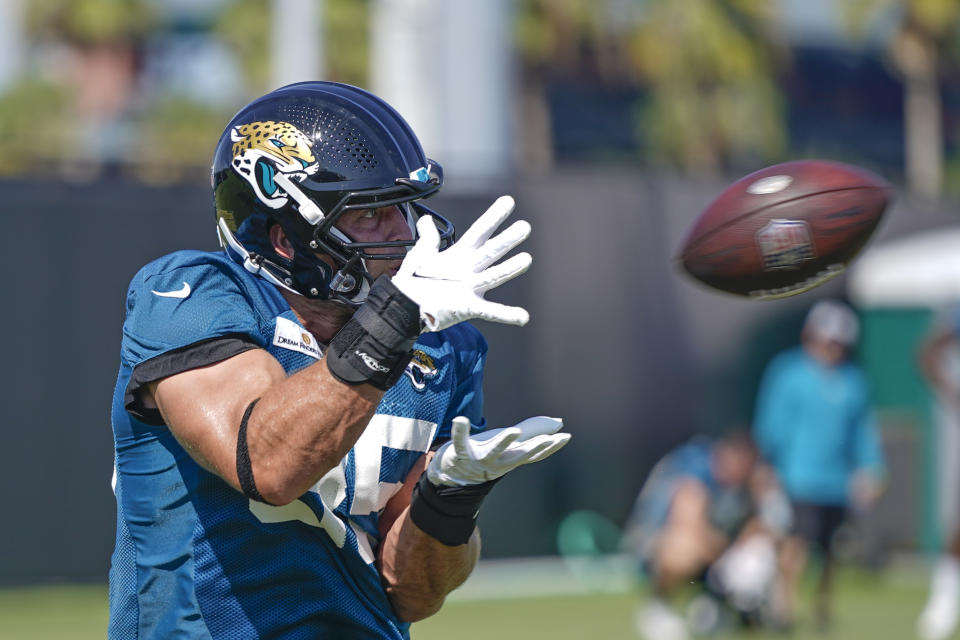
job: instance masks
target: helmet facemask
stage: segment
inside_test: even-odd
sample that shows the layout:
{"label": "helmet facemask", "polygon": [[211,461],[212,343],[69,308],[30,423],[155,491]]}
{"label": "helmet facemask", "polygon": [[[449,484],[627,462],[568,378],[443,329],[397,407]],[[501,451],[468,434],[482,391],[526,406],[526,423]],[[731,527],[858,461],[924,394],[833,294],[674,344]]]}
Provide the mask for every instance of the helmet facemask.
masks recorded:
{"label": "helmet facemask", "polygon": [[[292,201],[288,206],[298,210],[298,224],[291,226],[279,221],[294,246],[295,258],[287,261],[293,282],[292,289],[308,298],[329,299],[354,306],[363,303],[373,278],[368,267],[368,260],[401,261],[417,239],[416,222],[423,214],[432,216],[439,229],[442,249],[448,247],[455,240],[453,223],[418,201],[433,194],[441,187],[442,175],[438,166],[433,163],[436,172],[426,183],[400,178],[394,187],[342,193],[327,215],[299,184],[278,180]],[[346,212],[395,206],[399,207],[410,230],[410,239],[367,242],[355,241],[336,225]],[[328,256],[334,263],[332,274],[330,265],[316,254]]]}

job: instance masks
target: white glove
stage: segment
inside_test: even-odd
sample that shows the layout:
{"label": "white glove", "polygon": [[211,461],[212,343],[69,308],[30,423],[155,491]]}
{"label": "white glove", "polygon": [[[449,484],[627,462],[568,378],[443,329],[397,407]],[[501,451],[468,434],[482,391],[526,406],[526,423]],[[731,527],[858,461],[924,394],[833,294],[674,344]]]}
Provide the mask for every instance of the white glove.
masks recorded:
{"label": "white glove", "polygon": [[458,486],[475,485],[498,478],[517,467],[547,458],[565,445],[572,436],[568,433],[557,433],[563,425],[562,420],[543,416],[529,418],[512,427],[494,429],[470,436],[470,422],[465,416],[453,418],[451,432],[451,440],[439,448],[427,468],[428,479],[435,485]]}
{"label": "white glove", "polygon": [[427,331],[438,331],[471,318],[523,326],[530,316],[523,307],[513,307],[485,300],[483,296],[485,292],[525,272],[533,261],[529,253],[520,253],[497,265],[490,266],[528,237],[532,227],[525,221],[517,221],[496,237],[489,237],[513,211],[514,202],[511,196],[501,196],[480,216],[458,241],[443,251],[439,251],[440,236],[431,216],[424,215],[417,221],[418,240],[406,256],[398,272],[392,280],[397,288],[419,305],[421,316]]}

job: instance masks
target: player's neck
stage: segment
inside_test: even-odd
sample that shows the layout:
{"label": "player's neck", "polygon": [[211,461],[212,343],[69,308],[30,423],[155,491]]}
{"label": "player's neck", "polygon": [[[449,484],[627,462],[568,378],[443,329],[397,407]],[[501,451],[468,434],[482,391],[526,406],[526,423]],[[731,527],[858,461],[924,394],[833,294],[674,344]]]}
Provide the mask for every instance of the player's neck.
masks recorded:
{"label": "player's neck", "polygon": [[281,289],[281,293],[287,301],[300,323],[318,340],[323,343],[327,343],[353,315],[356,310],[341,303],[319,300],[313,300]]}

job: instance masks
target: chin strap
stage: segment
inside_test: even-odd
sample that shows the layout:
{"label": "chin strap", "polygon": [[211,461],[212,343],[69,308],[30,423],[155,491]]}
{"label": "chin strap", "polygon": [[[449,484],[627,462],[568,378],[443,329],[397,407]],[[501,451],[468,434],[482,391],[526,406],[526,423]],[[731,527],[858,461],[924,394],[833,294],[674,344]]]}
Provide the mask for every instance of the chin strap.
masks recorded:
{"label": "chin strap", "polygon": [[[296,294],[315,299],[331,299],[352,306],[357,306],[363,303],[369,294],[370,284],[362,275],[356,276],[349,273],[351,262],[334,273],[329,286],[324,284],[327,274],[322,272],[322,268],[327,265],[317,260],[294,260],[291,269],[284,268],[258,254],[248,251],[229,228],[225,220],[221,217],[218,221],[218,232],[221,246],[250,273],[261,277],[278,287]],[[356,288],[356,281],[347,288],[349,278],[360,278],[360,285],[355,295],[349,296],[343,294]],[[296,289],[294,285],[303,286],[303,291]]]}
{"label": "chin strap", "polygon": [[300,293],[292,287],[293,279],[289,275],[283,279],[276,276],[265,263],[264,257],[247,251],[229,228],[223,217],[218,219],[218,230],[221,246],[234,257],[240,260],[247,271],[263,278],[276,286],[300,295]]}

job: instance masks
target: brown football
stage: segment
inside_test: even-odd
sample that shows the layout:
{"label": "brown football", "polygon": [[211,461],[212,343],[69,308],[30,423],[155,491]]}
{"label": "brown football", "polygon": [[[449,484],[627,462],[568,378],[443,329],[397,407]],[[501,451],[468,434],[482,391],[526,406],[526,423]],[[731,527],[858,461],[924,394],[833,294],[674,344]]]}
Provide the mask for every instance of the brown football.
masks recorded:
{"label": "brown football", "polygon": [[758,299],[786,297],[809,289],[842,272],[868,240],[880,221],[893,193],[891,186],[880,177],[859,167],[825,160],[801,160],[774,165],[748,175],[723,190],[697,218],[681,248],[678,259],[683,269],[696,279],[718,290]]}

